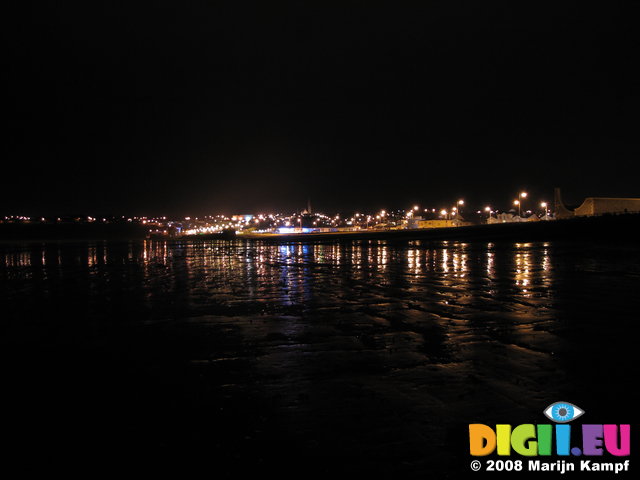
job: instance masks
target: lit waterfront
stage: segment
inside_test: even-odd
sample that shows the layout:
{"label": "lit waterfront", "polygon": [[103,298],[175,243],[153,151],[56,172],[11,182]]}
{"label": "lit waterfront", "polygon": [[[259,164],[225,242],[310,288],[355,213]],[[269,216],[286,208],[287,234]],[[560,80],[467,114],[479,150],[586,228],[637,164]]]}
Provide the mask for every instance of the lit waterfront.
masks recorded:
{"label": "lit waterfront", "polygon": [[[225,232],[239,234],[282,234],[356,232],[373,230],[380,231],[426,228],[451,227],[485,223],[498,223],[546,220],[552,220],[553,216],[549,214],[546,202],[542,202],[539,209],[521,211],[519,201],[517,216],[514,209],[507,211],[494,210],[489,206],[477,211],[468,208],[463,199],[459,199],[449,208],[437,208],[414,205],[409,208],[390,210],[382,209],[367,213],[353,212],[346,214],[339,213],[327,214],[319,212],[312,212],[309,204],[307,210],[290,213],[264,213],[252,214],[188,216],[177,218],[172,218],[165,216],[84,216],[51,217],[16,215],[6,215],[0,218],[0,224],[49,227],[73,224],[103,227],[110,226],[123,226],[136,227],[148,237],[159,238],[192,237]],[[527,198],[526,192],[521,192],[519,198]]]}
{"label": "lit waterfront", "polygon": [[[457,457],[467,451],[465,425],[475,420],[518,423],[558,398],[573,398],[594,418],[607,408],[606,392],[627,378],[615,365],[632,360],[640,271],[640,255],[636,246],[551,242],[522,243],[392,242],[387,241],[270,244],[244,241],[172,242],[150,240],[131,242],[50,243],[0,247],[4,360],[18,374],[9,381],[23,409],[41,402],[38,391],[47,390],[47,411],[57,411],[53,419],[33,408],[22,432],[38,429],[41,422],[70,431],[103,447],[100,438],[113,438],[115,430],[127,430],[119,448],[160,452],[205,452],[224,471],[251,465],[316,462],[320,471],[377,471],[418,473],[451,470]],[[68,398],[83,399],[68,407]],[[629,391],[629,403],[639,400]]]}

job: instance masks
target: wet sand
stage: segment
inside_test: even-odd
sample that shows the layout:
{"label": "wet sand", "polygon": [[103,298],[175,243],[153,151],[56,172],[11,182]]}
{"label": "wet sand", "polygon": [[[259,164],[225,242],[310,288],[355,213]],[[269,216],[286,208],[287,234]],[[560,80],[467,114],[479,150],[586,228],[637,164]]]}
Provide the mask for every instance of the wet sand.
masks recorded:
{"label": "wet sand", "polygon": [[633,243],[598,244],[589,242],[487,243],[417,241],[381,241],[269,244],[257,242],[106,242],[3,246],[0,252],[3,320],[2,351],[10,418],[6,431],[12,442],[11,456],[53,464],[72,470],[87,461],[90,469],[159,466],[178,463],[184,468],[202,464],[215,476],[234,477],[246,472],[273,473],[286,477],[346,474],[404,478],[450,478],[469,473],[468,423],[545,423],[541,410],[556,400],[569,400],[586,410],[585,421],[624,423],[638,415],[612,406],[636,404],[640,399],[629,382],[638,375],[635,358],[640,279],[640,248]]}

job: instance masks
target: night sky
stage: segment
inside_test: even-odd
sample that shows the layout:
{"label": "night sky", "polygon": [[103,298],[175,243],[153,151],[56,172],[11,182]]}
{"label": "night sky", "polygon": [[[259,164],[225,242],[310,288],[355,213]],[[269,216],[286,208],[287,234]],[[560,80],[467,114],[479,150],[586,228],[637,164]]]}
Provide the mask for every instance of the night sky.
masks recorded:
{"label": "night sky", "polygon": [[99,2],[27,2],[4,18],[7,114],[10,121],[4,146],[0,208],[2,214],[96,213],[166,215],[233,213],[301,210],[310,196],[314,208],[330,212],[413,206],[446,206],[462,196],[469,204],[507,206],[521,188],[530,191],[533,198],[552,200],[552,187],[561,185],[568,200],[579,201],[585,196],[640,196],[637,178],[630,170],[638,162],[640,147],[638,114],[640,110],[638,3],[606,1],[594,8],[581,2],[541,2],[427,0],[404,5],[398,3],[342,2],[335,8],[324,2]]}

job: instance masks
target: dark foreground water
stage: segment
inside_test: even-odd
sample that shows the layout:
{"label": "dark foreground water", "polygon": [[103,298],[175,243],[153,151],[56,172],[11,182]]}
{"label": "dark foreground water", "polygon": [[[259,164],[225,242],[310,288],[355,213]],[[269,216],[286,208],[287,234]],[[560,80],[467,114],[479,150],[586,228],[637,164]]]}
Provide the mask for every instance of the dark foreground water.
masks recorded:
{"label": "dark foreground water", "polygon": [[143,241],[130,243],[68,243],[0,245],[3,421],[1,434],[10,445],[2,454],[28,468],[34,465],[92,472],[110,468],[123,471],[167,464],[204,465],[206,477],[235,477],[250,470],[287,477],[345,474],[403,478],[451,477],[460,472],[469,474],[468,423],[548,423],[541,411],[553,401],[570,401],[585,410],[584,423],[630,423],[636,418],[640,297],[640,248],[635,244],[548,243],[362,242],[281,245],[246,242],[171,243]]}

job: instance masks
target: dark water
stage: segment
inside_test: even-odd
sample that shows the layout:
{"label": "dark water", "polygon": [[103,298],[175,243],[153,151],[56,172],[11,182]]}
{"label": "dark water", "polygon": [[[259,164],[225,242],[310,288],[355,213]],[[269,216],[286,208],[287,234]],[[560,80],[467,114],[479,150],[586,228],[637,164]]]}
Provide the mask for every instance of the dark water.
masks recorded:
{"label": "dark water", "polygon": [[12,445],[9,456],[78,467],[78,459],[91,459],[90,466],[205,462],[217,476],[235,476],[250,469],[287,476],[346,473],[423,478],[430,472],[442,477],[469,472],[467,423],[546,423],[541,410],[556,400],[571,401],[586,411],[584,422],[628,423],[638,415],[630,407],[640,400],[633,385],[638,373],[636,357],[640,298],[640,248],[634,244],[549,243],[361,242],[274,245],[249,242],[169,243],[149,242],[0,245],[0,272],[5,436]]}

